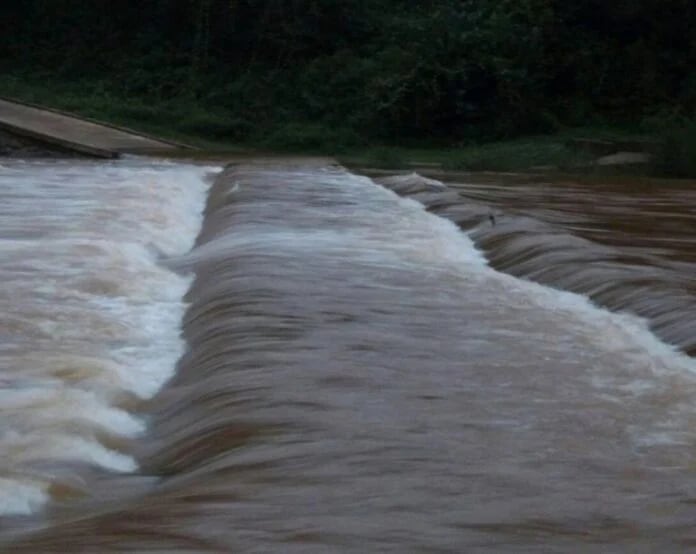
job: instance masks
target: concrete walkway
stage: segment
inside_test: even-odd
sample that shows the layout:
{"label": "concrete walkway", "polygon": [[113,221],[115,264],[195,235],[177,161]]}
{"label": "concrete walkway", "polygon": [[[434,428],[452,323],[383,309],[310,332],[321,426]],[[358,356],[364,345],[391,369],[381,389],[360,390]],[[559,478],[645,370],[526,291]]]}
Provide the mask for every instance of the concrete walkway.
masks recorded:
{"label": "concrete walkway", "polygon": [[143,154],[165,154],[181,148],[183,146],[147,137],[134,133],[49,110],[0,99],[0,128],[10,133],[62,149],[97,157],[112,158],[122,153]]}

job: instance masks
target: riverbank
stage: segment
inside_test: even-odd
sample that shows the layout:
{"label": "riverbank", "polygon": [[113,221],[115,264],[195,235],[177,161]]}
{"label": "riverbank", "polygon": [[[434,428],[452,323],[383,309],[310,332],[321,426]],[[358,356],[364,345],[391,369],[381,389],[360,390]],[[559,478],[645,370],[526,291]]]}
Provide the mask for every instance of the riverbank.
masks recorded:
{"label": "riverbank", "polygon": [[[180,97],[163,101],[140,98],[123,98],[93,84],[86,87],[75,84],[51,82],[47,83],[3,76],[0,80],[0,96],[42,105],[195,146],[207,153],[232,154],[306,154],[334,156],[347,166],[398,169],[414,167],[428,167],[446,170],[516,172],[522,171],[545,172],[595,173],[617,175],[661,175],[688,176],[696,173],[696,166],[691,161],[690,139],[676,138],[663,148],[666,139],[658,133],[641,132],[621,127],[597,126],[564,129],[553,134],[539,135],[489,142],[460,144],[455,146],[441,145],[366,144],[350,132],[328,128],[316,123],[291,124],[263,133],[251,131],[226,110],[206,107],[192,98]],[[675,143],[688,146],[681,149],[675,147]]]}

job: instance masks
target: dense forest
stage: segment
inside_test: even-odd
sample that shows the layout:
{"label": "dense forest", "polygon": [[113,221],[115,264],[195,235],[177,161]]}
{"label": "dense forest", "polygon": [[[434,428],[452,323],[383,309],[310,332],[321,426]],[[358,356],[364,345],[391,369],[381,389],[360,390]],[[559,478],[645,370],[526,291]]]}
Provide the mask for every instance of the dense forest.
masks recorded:
{"label": "dense forest", "polygon": [[557,130],[562,127],[599,122],[638,125],[658,119],[689,117],[696,107],[696,2],[689,0],[155,0],[92,2],[75,0],[24,0],[6,5],[0,24],[2,75],[48,82],[67,82],[116,97],[138,99],[142,118],[147,118],[147,105],[179,101],[213,110],[220,116],[210,121],[210,132],[239,142],[271,135],[312,142],[314,135],[346,143],[365,141],[451,144]]}

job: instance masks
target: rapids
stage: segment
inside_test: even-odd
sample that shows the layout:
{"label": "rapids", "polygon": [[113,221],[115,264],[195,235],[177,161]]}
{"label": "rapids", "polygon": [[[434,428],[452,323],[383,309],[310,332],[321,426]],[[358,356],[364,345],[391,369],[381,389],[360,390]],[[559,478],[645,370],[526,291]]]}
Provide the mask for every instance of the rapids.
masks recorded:
{"label": "rapids", "polygon": [[[683,190],[627,191],[578,183],[437,182],[411,176],[372,180],[332,165],[302,161],[230,165],[210,189],[201,227],[207,167],[130,160],[111,163],[17,163],[0,169],[0,230],[3,321],[0,345],[2,360],[0,482],[0,541],[11,552],[535,552],[650,552],[696,546],[692,522],[696,513],[696,362],[686,354],[693,351],[693,195]],[[652,227],[643,230],[630,219],[649,215]]]}

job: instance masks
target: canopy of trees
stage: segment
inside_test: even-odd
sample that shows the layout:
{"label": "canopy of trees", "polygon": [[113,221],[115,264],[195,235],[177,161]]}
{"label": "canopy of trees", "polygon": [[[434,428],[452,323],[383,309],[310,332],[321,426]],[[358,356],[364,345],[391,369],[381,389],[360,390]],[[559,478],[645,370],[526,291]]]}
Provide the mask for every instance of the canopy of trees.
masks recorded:
{"label": "canopy of trees", "polygon": [[161,100],[184,95],[203,105],[223,108],[231,115],[230,132],[242,137],[257,130],[310,122],[330,128],[341,128],[372,140],[427,140],[445,142],[552,130],[560,125],[576,125],[600,118],[615,121],[637,120],[666,109],[692,112],[696,105],[696,2],[689,0],[157,0],[86,2],[80,0],[23,0],[6,6],[0,24],[3,71],[31,73],[64,80],[106,83],[123,94]]}

